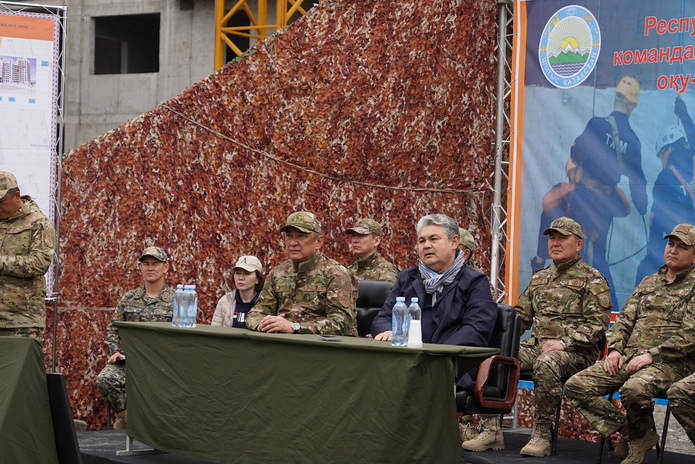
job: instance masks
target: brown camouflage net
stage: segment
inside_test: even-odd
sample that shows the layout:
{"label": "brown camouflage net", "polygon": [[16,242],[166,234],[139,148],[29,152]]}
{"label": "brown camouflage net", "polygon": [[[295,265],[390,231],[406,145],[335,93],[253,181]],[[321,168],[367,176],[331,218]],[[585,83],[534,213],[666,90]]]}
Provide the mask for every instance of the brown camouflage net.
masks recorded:
{"label": "brown camouflage net", "polygon": [[383,256],[402,268],[414,265],[415,223],[424,214],[443,211],[470,229],[479,244],[477,256],[488,271],[490,246],[489,225],[494,148],[496,2],[489,0],[427,0],[423,1],[335,0],[321,2],[290,27],[157,108],[71,151],[64,160],[62,201],[59,341],[57,366],[67,375],[76,417],[88,420],[92,429],[105,426],[105,406],[92,382],[106,360],[101,341],[112,310],[123,293],[141,283],[135,263],[141,249],[153,243],[164,247],[173,259],[168,283],[197,283],[202,314],[198,322],[209,322],[231,266],[240,254],[256,254],[267,268],[284,261],[279,227],[291,211],[312,210],[324,225],[326,255],[347,264],[351,261],[343,231],[357,216],[373,217],[384,225]]}

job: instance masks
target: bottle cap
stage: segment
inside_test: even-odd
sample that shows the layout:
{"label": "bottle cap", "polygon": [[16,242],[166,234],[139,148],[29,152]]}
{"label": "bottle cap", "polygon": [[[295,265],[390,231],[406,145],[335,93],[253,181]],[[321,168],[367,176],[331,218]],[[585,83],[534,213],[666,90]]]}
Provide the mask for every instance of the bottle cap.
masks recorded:
{"label": "bottle cap", "polygon": [[405,301],[405,297],[401,296],[402,297],[397,297],[396,301],[406,302]]}

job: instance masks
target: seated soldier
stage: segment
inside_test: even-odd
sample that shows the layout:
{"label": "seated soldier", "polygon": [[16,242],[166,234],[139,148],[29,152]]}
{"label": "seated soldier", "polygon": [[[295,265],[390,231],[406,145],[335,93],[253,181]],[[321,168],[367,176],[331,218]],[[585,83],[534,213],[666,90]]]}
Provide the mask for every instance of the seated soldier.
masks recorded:
{"label": "seated soldier", "polygon": [[482,268],[478,260],[473,257],[477,245],[472,234],[466,229],[459,227],[459,247],[464,254],[464,260],[474,271],[483,272]]}
{"label": "seated soldier", "polygon": [[344,231],[349,237],[349,244],[350,252],[358,259],[347,268],[356,276],[358,280],[371,280],[391,282],[396,282],[399,270],[394,264],[385,260],[378,251],[378,247],[381,242],[382,228],[380,224],[373,219],[364,218],[356,220],[354,226]]}
{"label": "seated soldier", "polygon": [[[562,400],[562,381],[571,375],[593,364],[597,356],[597,345],[609,325],[611,303],[609,290],[605,279],[597,270],[584,263],[579,253],[582,247],[582,229],[578,223],[566,216],[555,220],[546,231],[548,255],[553,259],[553,265],[536,272],[518,300],[514,310],[522,318],[524,330],[533,327],[532,335],[521,343],[519,354],[522,370],[533,370],[534,390],[534,428],[528,444],[521,449],[520,455],[539,457],[550,455],[551,447],[549,438],[551,425],[557,408]],[[462,448],[472,451],[483,451],[487,449],[504,449],[504,442],[499,422],[499,415],[482,416],[483,431],[478,437],[464,442]]]}
{"label": "seated soldier", "polygon": [[[566,395],[595,428],[606,438],[619,431],[623,436],[613,452],[616,457],[625,458],[621,464],[642,464],[646,452],[658,443],[659,437],[653,429],[654,396],[672,386],[674,382],[692,373],[695,369],[695,225],[680,224],[668,235],[664,253],[665,264],[654,274],[645,277],[626,302],[614,325],[607,333],[608,355],[601,361],[571,377],[565,386]],[[626,413],[626,417],[604,396],[617,390]]]}
{"label": "seated soldier", "polygon": [[171,322],[172,314],[174,290],[166,284],[166,275],[169,269],[169,259],[165,251],[158,247],[149,247],[144,250],[139,259],[139,264],[144,282],[143,286],[127,292],[120,300],[111,321],[108,326],[104,341],[109,350],[109,356],[107,364],[97,377],[96,384],[101,394],[111,408],[115,411],[117,418],[113,429],[126,429],[127,423],[125,378],[126,380],[125,354],[122,347],[118,329],[113,323],[117,321],[153,322]]}
{"label": "seated soldier", "polygon": [[319,251],[323,238],[321,224],[312,212],[295,212],[288,217],[287,223],[279,230],[285,234],[285,247],[290,259],[282,263],[271,270],[255,305],[247,314],[246,325],[248,329],[271,333],[310,333],[332,335],[357,335],[355,299],[357,295],[357,281],[354,275],[343,266]]}

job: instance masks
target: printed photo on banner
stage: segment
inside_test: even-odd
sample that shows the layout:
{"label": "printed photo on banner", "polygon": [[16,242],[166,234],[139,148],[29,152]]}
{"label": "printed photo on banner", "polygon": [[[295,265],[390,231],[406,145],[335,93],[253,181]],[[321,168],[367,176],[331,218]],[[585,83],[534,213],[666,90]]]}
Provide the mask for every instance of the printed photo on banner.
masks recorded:
{"label": "printed photo on banner", "polygon": [[582,259],[603,273],[609,283],[614,310],[618,310],[642,278],[655,272],[663,263],[664,237],[677,223],[695,223],[694,171],[695,127],[695,2],[684,0],[634,0],[627,3],[619,0],[568,1],[550,0],[516,1],[514,7],[515,41],[514,45],[512,107],[512,138],[510,152],[509,234],[511,242],[507,255],[507,287],[511,301],[515,301],[536,270],[551,265],[543,232],[553,220],[565,215],[581,223],[583,240]]}

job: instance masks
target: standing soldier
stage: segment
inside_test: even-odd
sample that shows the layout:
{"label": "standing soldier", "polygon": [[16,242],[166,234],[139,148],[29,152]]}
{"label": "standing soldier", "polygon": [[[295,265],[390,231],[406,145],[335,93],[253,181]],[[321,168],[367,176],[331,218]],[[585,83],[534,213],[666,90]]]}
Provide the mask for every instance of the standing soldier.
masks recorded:
{"label": "standing soldier", "polygon": [[273,268],[270,272],[255,306],[248,313],[246,323],[248,329],[271,333],[308,333],[332,335],[357,335],[355,302],[357,294],[357,281],[353,274],[339,263],[329,258],[319,251],[323,238],[321,224],[312,212],[294,212],[288,218],[286,224],[279,230],[285,234],[285,247],[290,259]]}
{"label": "standing soldier", "polygon": [[[558,406],[562,400],[562,380],[594,363],[598,353],[597,345],[609,325],[611,304],[609,289],[605,279],[597,270],[584,263],[579,253],[582,247],[582,235],[581,226],[571,218],[563,217],[555,220],[543,233],[548,236],[548,252],[554,264],[535,273],[515,306],[517,314],[522,318],[524,329],[533,328],[531,337],[522,342],[519,353],[522,370],[533,370],[535,405],[533,433],[527,445],[521,449],[520,455],[540,457],[550,455],[551,447],[549,438],[551,426]],[[463,443],[463,448],[472,451],[483,451],[487,449],[504,449],[504,443],[498,416],[482,416],[483,432],[474,439]]]}
{"label": "standing soldier", "polygon": [[[615,457],[626,458],[621,464],[638,464],[643,461],[645,453],[658,442],[659,436],[653,429],[654,396],[659,392],[667,390],[676,381],[692,373],[695,369],[695,265],[695,225],[680,224],[668,235],[664,253],[665,264],[654,274],[645,277],[629,298],[607,336],[609,354],[601,361],[570,378],[565,387],[566,395],[602,436],[607,437],[618,431],[623,435],[614,452]],[[604,396],[617,390],[626,412],[626,417]]]}
{"label": "standing soldier", "polygon": [[351,253],[358,259],[347,268],[356,276],[358,280],[371,280],[392,282],[396,282],[399,270],[394,264],[385,260],[378,251],[377,248],[381,242],[382,228],[380,224],[372,219],[363,218],[357,220],[353,227],[344,231],[349,237],[349,246]]}
{"label": "standing soldier", "polygon": [[166,275],[169,269],[169,258],[163,249],[153,246],[145,249],[139,259],[139,265],[144,281],[144,285],[128,292],[122,297],[108,326],[106,336],[104,340],[109,350],[109,356],[107,364],[97,377],[96,382],[98,389],[108,404],[116,412],[117,418],[113,429],[125,429],[127,424],[125,383],[126,379],[125,354],[122,347],[118,329],[113,323],[117,321],[150,322],[171,322],[174,292],[166,283]]}
{"label": "standing soldier", "polygon": [[21,336],[34,338],[42,341],[45,324],[45,300],[46,292],[45,275],[51,264],[56,242],[54,228],[46,216],[42,213],[34,200],[29,196],[21,196],[15,176],[8,172],[0,172],[0,336]]}

